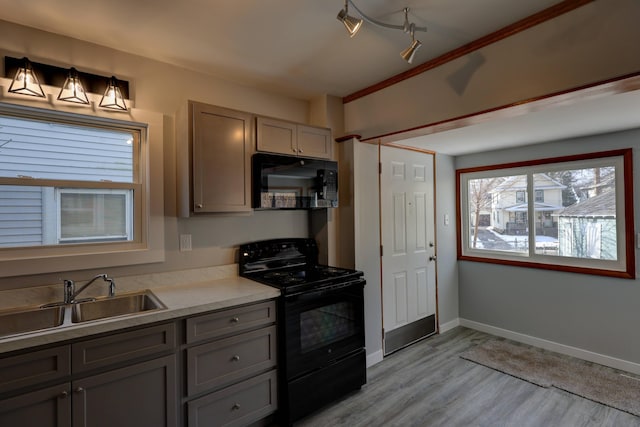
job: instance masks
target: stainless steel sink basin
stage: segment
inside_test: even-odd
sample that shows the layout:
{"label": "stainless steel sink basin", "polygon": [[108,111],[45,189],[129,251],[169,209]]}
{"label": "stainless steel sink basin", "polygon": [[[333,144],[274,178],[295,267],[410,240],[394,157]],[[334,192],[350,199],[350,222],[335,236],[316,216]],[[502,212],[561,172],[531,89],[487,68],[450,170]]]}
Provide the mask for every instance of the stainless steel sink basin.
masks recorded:
{"label": "stainless steel sink basin", "polygon": [[64,320],[64,307],[58,305],[57,307],[43,308],[35,307],[0,311],[0,337],[5,336],[31,332],[60,326]]}
{"label": "stainless steel sink basin", "polygon": [[151,291],[147,290],[141,292],[118,295],[114,297],[105,297],[99,298],[95,301],[73,304],[72,309],[72,322],[77,323],[120,316],[137,314],[154,310],[158,310],[166,308]]}

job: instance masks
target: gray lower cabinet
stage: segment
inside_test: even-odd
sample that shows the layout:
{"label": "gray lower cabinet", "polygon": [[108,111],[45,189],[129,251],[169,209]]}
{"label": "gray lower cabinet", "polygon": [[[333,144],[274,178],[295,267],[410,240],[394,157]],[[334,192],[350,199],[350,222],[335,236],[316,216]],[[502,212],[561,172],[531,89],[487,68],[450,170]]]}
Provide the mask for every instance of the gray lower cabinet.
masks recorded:
{"label": "gray lower cabinet", "polygon": [[176,383],[175,384],[176,367],[175,354],[81,379],[73,382],[73,427],[176,427],[177,414]]}
{"label": "gray lower cabinet", "polygon": [[71,427],[71,388],[69,383],[64,383],[59,385],[19,395],[8,399],[0,400],[0,426],[39,427]]}
{"label": "gray lower cabinet", "polygon": [[177,427],[177,414],[178,404],[175,323],[166,324],[113,334],[108,336],[76,342],[51,348],[0,358],[0,397],[0,416],[0,426],[39,427]]}
{"label": "gray lower cabinet", "polygon": [[187,427],[224,426],[245,426],[262,419],[275,412],[277,408],[276,348],[275,301],[270,301],[211,313],[187,319],[186,378],[187,395],[186,399]]}

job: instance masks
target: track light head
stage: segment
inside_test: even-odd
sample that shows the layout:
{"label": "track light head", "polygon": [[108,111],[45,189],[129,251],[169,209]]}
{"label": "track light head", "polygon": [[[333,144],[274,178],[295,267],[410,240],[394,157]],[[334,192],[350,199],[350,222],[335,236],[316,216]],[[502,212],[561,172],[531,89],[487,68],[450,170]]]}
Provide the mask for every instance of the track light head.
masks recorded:
{"label": "track light head", "polygon": [[409,47],[404,50],[400,53],[401,56],[407,63],[412,64],[412,62],[417,51],[422,45],[422,43],[418,40],[414,39]]}
{"label": "track light head", "polygon": [[345,8],[341,10],[337,16],[337,19],[343,23],[350,36],[353,37],[358,32],[362,25],[363,21],[362,19],[356,18],[352,16],[348,15],[348,5],[345,1]]}

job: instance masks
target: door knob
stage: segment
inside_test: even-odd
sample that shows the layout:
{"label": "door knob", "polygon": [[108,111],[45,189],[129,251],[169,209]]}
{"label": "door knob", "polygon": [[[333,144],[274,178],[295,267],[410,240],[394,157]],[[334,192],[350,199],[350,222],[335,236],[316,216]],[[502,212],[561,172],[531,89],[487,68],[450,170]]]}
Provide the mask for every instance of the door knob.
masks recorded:
{"label": "door knob", "polygon": [[435,256],[437,255],[433,255],[429,257],[429,261],[435,261],[437,257]]}

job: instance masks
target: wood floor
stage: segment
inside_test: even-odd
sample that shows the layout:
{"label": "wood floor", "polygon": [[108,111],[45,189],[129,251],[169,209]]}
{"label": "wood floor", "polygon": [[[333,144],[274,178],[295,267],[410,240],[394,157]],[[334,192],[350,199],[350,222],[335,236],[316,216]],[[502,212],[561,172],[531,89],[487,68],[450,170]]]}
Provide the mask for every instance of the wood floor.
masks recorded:
{"label": "wood floor", "polygon": [[446,333],[424,340],[391,355],[368,369],[368,383],[358,392],[296,423],[295,427],[340,426],[350,427],[401,426],[441,426],[454,427],[479,426],[494,427],[505,426],[524,427],[528,426],[561,427],[590,426],[596,427],[613,426],[617,427],[640,426],[640,418],[554,388],[543,388],[463,359],[458,356],[467,349],[488,339],[491,335],[458,326]]}

